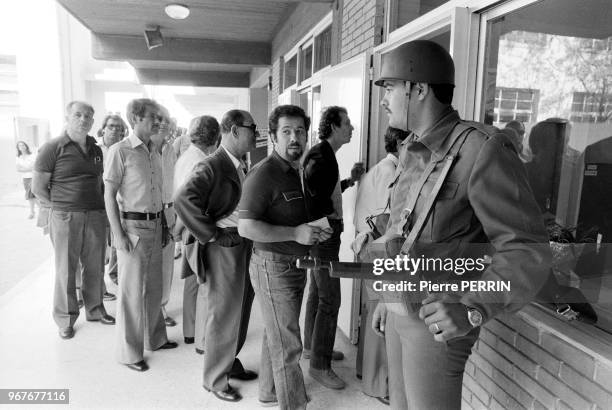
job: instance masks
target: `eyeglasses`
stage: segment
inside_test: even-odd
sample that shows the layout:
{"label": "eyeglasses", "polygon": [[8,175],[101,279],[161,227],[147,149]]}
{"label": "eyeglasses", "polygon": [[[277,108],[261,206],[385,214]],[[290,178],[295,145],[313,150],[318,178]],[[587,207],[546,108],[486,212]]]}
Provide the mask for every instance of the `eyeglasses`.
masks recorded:
{"label": "eyeglasses", "polygon": [[257,133],[258,131],[257,129],[257,125],[254,123],[250,125],[236,124],[236,126],[246,128],[250,128],[253,133]]}

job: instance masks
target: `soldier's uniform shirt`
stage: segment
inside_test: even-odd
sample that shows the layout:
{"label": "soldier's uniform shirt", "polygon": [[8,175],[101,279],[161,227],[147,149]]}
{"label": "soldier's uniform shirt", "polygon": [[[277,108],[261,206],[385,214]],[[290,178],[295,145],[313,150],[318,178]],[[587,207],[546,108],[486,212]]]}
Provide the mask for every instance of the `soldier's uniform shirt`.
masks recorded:
{"label": "soldier's uniform shirt", "polygon": [[[461,120],[457,112],[449,108],[433,126],[416,139],[414,134],[404,140],[400,148],[400,161],[391,193],[391,215],[386,234],[399,232],[403,223],[401,216],[412,187],[419,180],[429,161],[440,161],[427,180],[417,200],[411,220],[413,224],[423,211],[425,201],[432,189],[443,166],[444,159],[461,123],[471,127],[447,176],[413,249],[413,256],[449,258],[481,258],[486,253],[492,256],[492,262],[482,273],[481,280],[511,280],[511,292],[463,292],[460,299],[465,305],[479,308],[487,320],[502,310],[514,311],[531,301],[548,274],[551,258],[547,234],[539,210],[527,181],[524,168],[506,136],[493,127]],[[403,296],[406,301],[419,294],[406,292]],[[451,272],[445,279],[453,280],[462,279]]]}

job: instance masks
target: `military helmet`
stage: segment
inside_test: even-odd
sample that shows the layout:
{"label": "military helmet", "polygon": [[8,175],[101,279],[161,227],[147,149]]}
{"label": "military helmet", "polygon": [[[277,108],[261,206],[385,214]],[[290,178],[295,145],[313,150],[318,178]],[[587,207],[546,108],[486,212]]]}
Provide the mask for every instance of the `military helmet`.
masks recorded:
{"label": "military helmet", "polygon": [[374,82],[378,86],[383,86],[385,80],[396,80],[434,84],[455,84],[454,77],[455,72],[454,65],[452,58],[444,48],[435,42],[427,40],[416,40],[403,44],[382,56],[382,66],[380,78]]}

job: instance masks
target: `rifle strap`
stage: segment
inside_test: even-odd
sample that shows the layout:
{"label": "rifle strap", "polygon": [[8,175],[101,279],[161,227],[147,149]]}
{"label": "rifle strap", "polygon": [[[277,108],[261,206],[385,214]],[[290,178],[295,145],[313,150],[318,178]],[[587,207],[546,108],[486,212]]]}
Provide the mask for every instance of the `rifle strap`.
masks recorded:
{"label": "rifle strap", "polygon": [[[406,229],[419,195],[428,177],[439,163],[443,163],[441,171],[432,190],[427,198],[423,209],[406,237],[401,249],[401,254],[408,255],[420,233],[433,207],[437,197],[454,162],[470,131],[473,127],[460,123],[458,123],[451,132],[460,129],[455,135],[455,139],[451,143],[449,148],[444,157],[441,161],[430,161],[416,185],[411,190],[404,212],[411,214],[406,216]],[[407,233],[405,228],[402,233]]]}

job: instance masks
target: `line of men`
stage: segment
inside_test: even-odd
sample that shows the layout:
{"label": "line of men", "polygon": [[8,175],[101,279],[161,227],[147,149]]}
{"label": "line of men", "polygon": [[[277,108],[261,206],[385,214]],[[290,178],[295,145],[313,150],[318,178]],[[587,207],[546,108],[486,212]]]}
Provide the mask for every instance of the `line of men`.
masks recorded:
{"label": "line of men", "polygon": [[[116,321],[106,312],[99,293],[103,288],[104,255],[108,231],[112,232],[112,248],[116,253],[118,272],[115,277],[112,252],[108,273],[118,280],[117,325],[117,355],[120,362],[135,370],[148,370],[143,351],[174,348],[176,343],[167,340],[163,310],[172,275],[173,250],[170,232],[174,230],[184,238],[187,279],[185,283],[185,343],[194,343],[196,330],[200,327],[199,350],[207,352],[204,362],[204,386],[221,399],[235,401],[241,397],[227,383],[229,376],[247,381],[256,378],[257,373],[244,369],[236,357],[245,340],[254,292],[247,273],[252,243],[238,234],[238,206],[246,173],[245,154],[255,146],[257,129],[249,112],[237,110],[228,111],[219,125],[214,118],[205,116],[194,119],[190,132],[193,144],[177,164],[178,173],[174,176],[175,156],[166,139],[169,113],[152,100],[138,99],[128,105],[127,116],[133,132],[121,141],[120,117],[106,117],[101,147],[88,134],[93,123],[93,108],[87,103],[74,101],[66,108],[66,129],[63,135],[43,146],[37,167],[36,192],[51,205],[51,233],[56,259],[56,286],[54,314],[62,338],[72,338],[79,313],[75,293],[75,277],[82,264],[83,292],[88,320],[99,320],[112,325]],[[337,293],[331,301],[315,289],[311,333],[320,333],[321,342],[313,342],[315,356],[320,350],[325,357],[319,369],[324,384],[327,373],[338,380],[330,366],[339,302],[339,285],[336,280]],[[333,152],[350,139],[351,126],[345,110],[337,107],[326,116],[325,138],[333,145],[331,159],[337,175],[337,165]],[[305,250],[315,241],[324,243],[332,232],[300,223],[299,240],[306,243]],[[309,121],[302,110],[298,111],[302,124],[293,135],[297,138],[288,149],[303,153]],[[317,184],[309,183],[311,203],[324,199]],[[299,188],[287,201],[306,202],[299,174]],[[174,184],[177,188],[176,207],[181,220],[175,229],[172,197]],[[340,229],[335,228],[336,248],[333,258],[337,259]],[[323,343],[329,346],[329,351],[315,347]],[[276,147],[278,143],[273,127],[272,138]],[[323,162],[308,169],[330,165]],[[322,310],[316,298],[324,300]],[[325,305],[334,306],[332,311],[325,310]],[[293,258],[303,252],[290,252]],[[310,374],[316,374],[317,367],[313,366]],[[66,192],[75,196],[64,199]],[[306,220],[313,220],[311,211]]]}
{"label": "line of men", "polygon": [[[236,357],[245,340],[252,301],[256,294],[264,323],[258,399],[263,406],[279,405],[283,409],[305,409],[309,400],[299,362],[302,352],[311,356],[309,374],[326,387],[338,389],[345,386],[331,368],[339,298],[339,283],[321,270],[312,272],[303,351],[298,322],[307,273],[296,266],[297,258],[311,254],[325,260],[337,259],[342,220],[341,195],[344,185],[356,182],[359,170],[346,182],[340,182],[335,152],[350,139],[352,128],[346,110],[336,106],[323,112],[319,130],[322,140],[300,161],[305,150],[310,120],[301,108],[287,104],[274,109],[268,119],[273,152],[246,175],[245,153],[254,148],[258,128],[248,112],[234,109],[225,114],[220,122],[221,146],[197,163],[172,200],[163,184],[163,144],[152,143],[163,119],[159,106],[152,100],[133,100],[126,113],[134,134],[111,147],[104,175],[104,198],[119,262],[118,326],[118,360],[136,370],[147,370],[142,351],[177,347],[167,339],[162,310],[162,247],[168,243],[173,220],[165,212],[174,207],[183,227],[184,253],[205,305],[203,339],[204,361],[203,386],[221,400],[240,401],[240,393],[229,384],[230,377],[251,381],[257,374],[244,368]],[[512,142],[495,128],[461,120],[451,106],[454,84],[454,65],[449,53],[431,41],[412,41],[397,48],[383,57],[381,78],[374,83],[386,89],[382,103],[392,127],[411,133],[401,144],[389,200],[390,218],[383,235],[376,240],[370,232],[362,232],[353,247],[361,260],[407,254],[446,257],[480,257],[484,251],[492,255],[490,266],[477,274],[484,279],[512,280],[512,290],[506,293],[468,292],[457,294],[381,293],[371,318],[374,333],[385,338],[390,402],[393,408],[460,408],[463,369],[482,324],[501,312],[517,310],[532,299],[546,278],[551,258],[543,222]],[[80,242],[64,244],[66,237],[87,235],[89,225],[105,226],[99,177],[103,161],[87,133],[93,111],[81,103],[67,109],[87,118],[67,124],[67,135],[54,141],[55,156],[69,155],[88,160],[86,208],[61,210],[62,198],[75,191],[54,189],[55,181],[48,176],[39,187],[51,185],[52,237],[56,246],[56,269],[81,258],[86,310],[89,320],[105,320],[100,291],[91,296],[84,283],[102,277],[86,273],[90,251]],[[61,241],[58,221],[73,221],[82,228],[77,232],[63,231]],[[72,327],[74,307],[68,295],[68,313],[58,325]],[[71,287],[70,274],[57,281],[56,295]],[[440,274],[436,280],[453,280]],[[66,247],[68,256],[57,256]]]}
{"label": "line of men", "polygon": [[[107,314],[102,301],[103,295],[107,294],[104,282],[105,253],[109,250],[109,275],[115,284],[119,280],[118,320],[119,360],[140,371],[145,367],[137,357],[141,358],[143,346],[151,350],[174,348],[177,344],[167,340],[163,310],[171,286],[172,270],[165,267],[163,278],[161,274],[161,264],[148,265],[149,256],[162,257],[153,246],[157,241],[149,239],[148,234],[157,232],[155,223],[163,223],[164,238],[168,239],[174,218],[170,203],[174,154],[165,140],[170,131],[170,119],[167,111],[150,100],[134,100],[128,105],[127,118],[134,131],[129,137],[121,140],[128,130],[119,115],[106,115],[100,133],[102,140],[98,146],[93,137],[87,135],[93,124],[94,108],[85,102],[73,101],[66,108],[66,126],[62,135],[44,144],[35,166],[34,191],[39,198],[50,207],[50,232],[55,254],[55,269],[54,318],[59,328],[60,338],[69,339],[74,336],[74,325],[79,315],[79,306],[75,290],[75,278],[82,277],[82,295],[88,320],[110,325],[115,324],[115,318]],[[109,225],[112,229],[112,247],[107,246],[110,238]],[[151,211],[158,207],[164,210],[164,215]],[[170,165],[161,171],[161,159]],[[125,243],[131,233],[133,242]],[[144,340],[143,328],[148,337]],[[117,208],[121,203],[121,215]]]}

